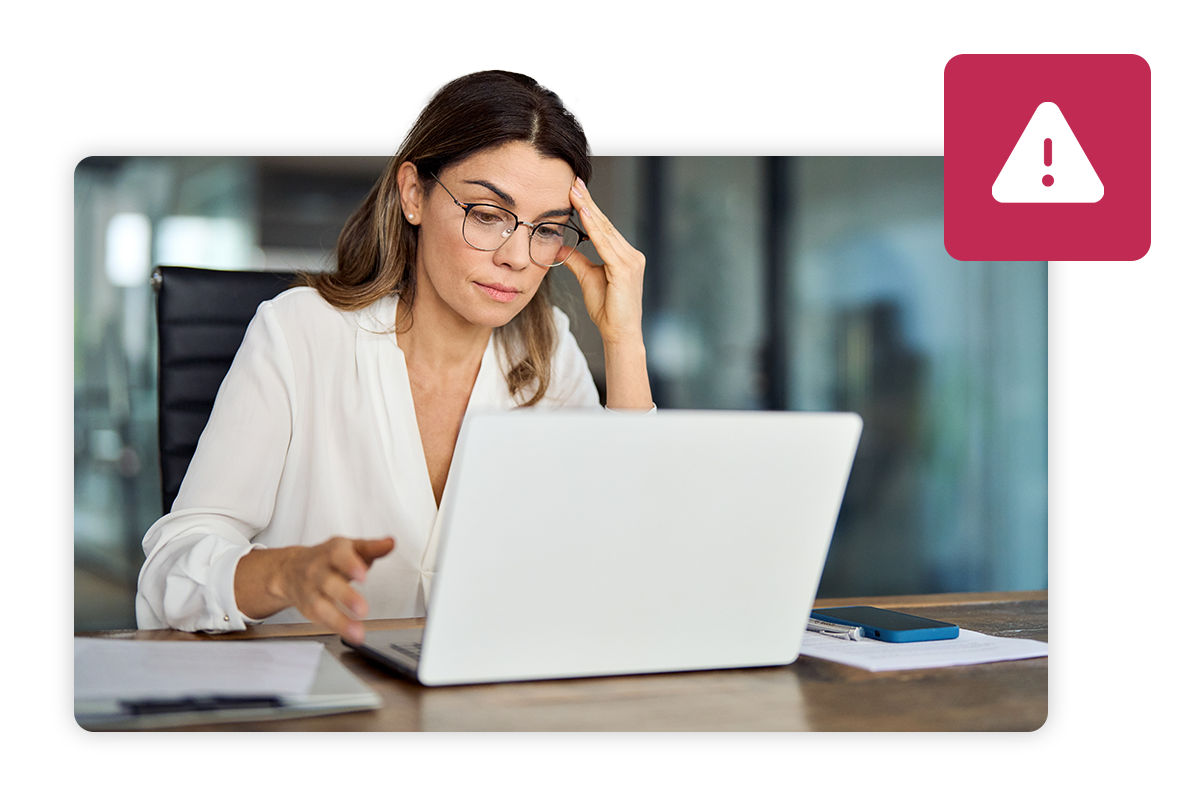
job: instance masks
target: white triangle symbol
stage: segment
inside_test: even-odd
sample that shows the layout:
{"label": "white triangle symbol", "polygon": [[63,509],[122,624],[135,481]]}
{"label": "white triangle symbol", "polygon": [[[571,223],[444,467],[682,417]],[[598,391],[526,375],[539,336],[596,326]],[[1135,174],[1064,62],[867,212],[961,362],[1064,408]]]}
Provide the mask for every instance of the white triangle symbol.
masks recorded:
{"label": "white triangle symbol", "polygon": [[992,186],[992,197],[1000,203],[1096,203],[1103,197],[1104,187],[1058,106],[1052,102],[1043,102],[1037,107]]}

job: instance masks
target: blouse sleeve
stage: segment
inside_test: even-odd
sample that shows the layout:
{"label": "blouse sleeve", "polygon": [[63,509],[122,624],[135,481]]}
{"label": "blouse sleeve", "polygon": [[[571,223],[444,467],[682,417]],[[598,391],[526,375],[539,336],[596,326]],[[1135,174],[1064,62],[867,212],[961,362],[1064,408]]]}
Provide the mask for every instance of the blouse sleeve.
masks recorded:
{"label": "blouse sleeve", "polygon": [[138,627],[215,631],[244,630],[247,623],[258,622],[240,613],[235,601],[233,579],[238,560],[256,546],[252,540],[270,521],[290,440],[296,406],[294,369],[284,335],[268,301],[259,307],[216,397],[212,411],[171,512],[156,522],[142,540],[146,559],[139,575],[135,605]]}
{"label": "blouse sleeve", "polygon": [[565,312],[555,306],[553,313],[556,329],[556,347],[552,362],[552,383],[546,399],[547,405],[568,408],[600,408],[599,394],[584,355],[569,327],[569,319]]}

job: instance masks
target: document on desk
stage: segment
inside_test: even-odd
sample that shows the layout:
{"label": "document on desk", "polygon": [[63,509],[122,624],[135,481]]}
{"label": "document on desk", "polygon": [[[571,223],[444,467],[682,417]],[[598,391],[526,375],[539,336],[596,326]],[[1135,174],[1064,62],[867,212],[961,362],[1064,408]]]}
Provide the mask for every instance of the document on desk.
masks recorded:
{"label": "document on desk", "polygon": [[932,668],[1044,657],[1048,655],[1048,644],[1033,640],[991,636],[973,631],[961,629],[956,639],[907,643],[890,643],[867,639],[855,641],[833,637],[810,631],[805,633],[800,650],[800,655],[838,662],[874,672],[881,671]]}
{"label": "document on desk", "polygon": [[320,642],[202,642],[142,641],[75,637],[75,716],[83,727],[162,727],[211,721],[274,719],[381,707],[381,699],[334,658]]}

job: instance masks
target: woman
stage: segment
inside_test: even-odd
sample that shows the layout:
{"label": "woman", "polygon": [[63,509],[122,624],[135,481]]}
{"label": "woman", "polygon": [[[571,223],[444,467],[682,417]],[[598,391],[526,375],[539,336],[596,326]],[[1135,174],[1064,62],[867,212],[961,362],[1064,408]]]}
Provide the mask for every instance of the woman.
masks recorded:
{"label": "woman", "polygon": [[[362,641],[362,618],[422,616],[435,564],[434,524],[460,427],[466,413],[499,408],[597,406],[598,395],[562,312],[550,306],[543,282],[550,268],[563,264],[579,279],[586,307],[604,342],[608,408],[652,410],[641,329],[642,256],[611,225],[587,192],[590,163],[585,135],[555,95],[523,75],[496,71],[468,75],[443,87],[428,104],[376,185],[338,237],[336,272],[320,275],[260,306],[223,384],[172,511],[147,531],[136,605],[139,627],[238,631],[253,622],[310,620],[329,626],[350,641]],[[574,247],[590,238],[604,263],[594,265]]]}

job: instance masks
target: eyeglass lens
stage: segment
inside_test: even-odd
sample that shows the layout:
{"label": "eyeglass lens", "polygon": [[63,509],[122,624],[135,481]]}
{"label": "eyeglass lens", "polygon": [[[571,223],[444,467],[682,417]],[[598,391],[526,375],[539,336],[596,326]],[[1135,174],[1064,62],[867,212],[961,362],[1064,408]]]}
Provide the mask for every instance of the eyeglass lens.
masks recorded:
{"label": "eyeglass lens", "polygon": [[[472,206],[466,214],[463,230],[464,237],[470,246],[489,251],[499,249],[515,231],[518,223],[517,217],[506,210],[493,206]],[[574,228],[558,223],[542,223],[535,226],[530,233],[529,247],[532,260],[542,266],[556,266],[562,264],[578,246],[580,239],[578,232]]]}

